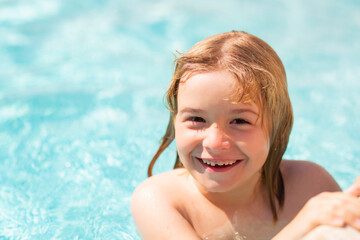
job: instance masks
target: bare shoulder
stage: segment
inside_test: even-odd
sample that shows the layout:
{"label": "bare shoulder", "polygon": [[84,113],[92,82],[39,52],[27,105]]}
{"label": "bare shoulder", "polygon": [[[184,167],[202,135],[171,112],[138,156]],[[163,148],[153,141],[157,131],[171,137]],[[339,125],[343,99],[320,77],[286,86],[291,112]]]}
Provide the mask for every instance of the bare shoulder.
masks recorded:
{"label": "bare shoulder", "polygon": [[300,191],[304,194],[315,195],[322,192],[326,191],[330,192],[337,191],[341,190],[339,186],[332,176],[322,167],[315,163],[307,161],[287,160],[283,160],[281,167],[281,169],[284,179],[285,185],[288,185],[292,190],[296,191]]}
{"label": "bare shoulder", "polygon": [[143,239],[176,239],[184,234],[190,239],[197,239],[193,228],[182,214],[181,209],[181,196],[187,195],[187,190],[184,183],[184,178],[185,170],[179,169],[155,175],[147,179],[136,188],[131,199],[131,212],[139,233]]}
{"label": "bare shoulder", "polygon": [[284,182],[285,192],[285,202],[283,210],[283,216],[287,219],[293,219],[295,216],[303,207],[309,199],[323,192],[341,191],[337,183],[325,169],[317,164],[307,161],[283,160],[280,167]]}
{"label": "bare shoulder", "polygon": [[165,202],[168,204],[173,204],[174,199],[173,194],[178,192],[177,190],[181,189],[182,183],[182,174],[185,174],[184,170],[174,170],[167,172],[161,173],[148,178],[138,185],[133,194],[131,201],[132,205],[137,203],[139,201],[144,201],[144,200],[148,201]]}

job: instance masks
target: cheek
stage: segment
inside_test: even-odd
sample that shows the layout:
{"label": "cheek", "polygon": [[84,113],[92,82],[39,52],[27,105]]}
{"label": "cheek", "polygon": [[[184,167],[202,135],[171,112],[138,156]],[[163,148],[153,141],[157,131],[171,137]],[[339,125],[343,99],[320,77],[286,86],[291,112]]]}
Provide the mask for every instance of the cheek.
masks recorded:
{"label": "cheek", "polygon": [[258,139],[258,144],[257,148],[260,150],[259,153],[260,156],[258,156],[264,159],[264,161],[265,161],[268,155],[270,146],[269,138],[262,133],[260,133]]}
{"label": "cheek", "polygon": [[247,139],[250,141],[247,141],[247,149],[251,151],[250,152],[260,157],[261,158],[267,157],[269,150],[270,145],[269,144],[269,140],[267,136],[266,137],[266,133],[261,130],[256,130],[256,131],[249,133],[248,132]]}
{"label": "cheek", "polygon": [[265,132],[261,130],[260,132],[259,130],[255,136],[255,139],[254,139],[258,144],[259,149],[261,149],[265,151],[266,150],[268,150],[270,145],[269,144],[269,138],[268,138],[266,133]]}
{"label": "cheek", "polygon": [[183,156],[189,147],[189,142],[187,141],[186,132],[184,128],[181,124],[175,122],[175,141],[177,149],[179,156]]}
{"label": "cheek", "polygon": [[198,134],[192,130],[187,129],[186,127],[181,124],[175,124],[175,141],[178,153],[180,157],[183,156],[187,156],[197,148],[197,146],[201,145],[201,140]]}

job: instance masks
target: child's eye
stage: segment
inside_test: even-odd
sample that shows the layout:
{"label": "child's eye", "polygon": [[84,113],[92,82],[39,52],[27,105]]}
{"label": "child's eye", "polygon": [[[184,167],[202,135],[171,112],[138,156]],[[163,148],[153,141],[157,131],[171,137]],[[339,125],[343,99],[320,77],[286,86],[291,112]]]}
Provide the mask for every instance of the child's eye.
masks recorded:
{"label": "child's eye", "polygon": [[243,119],[239,118],[237,119],[235,119],[230,122],[233,124],[249,124],[251,123]]}
{"label": "child's eye", "polygon": [[205,121],[203,118],[195,116],[191,117],[190,117],[186,120],[189,121],[196,123],[204,123]]}

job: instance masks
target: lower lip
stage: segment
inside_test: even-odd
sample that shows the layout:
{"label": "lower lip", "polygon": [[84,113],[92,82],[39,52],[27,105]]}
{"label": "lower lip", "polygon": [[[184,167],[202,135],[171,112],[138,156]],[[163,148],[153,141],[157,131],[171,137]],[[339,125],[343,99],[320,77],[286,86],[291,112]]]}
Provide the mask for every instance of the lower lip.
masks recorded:
{"label": "lower lip", "polygon": [[228,171],[236,166],[244,160],[237,160],[234,164],[226,166],[216,167],[210,166],[204,163],[200,158],[196,158],[205,169],[206,170],[210,172],[224,172]]}

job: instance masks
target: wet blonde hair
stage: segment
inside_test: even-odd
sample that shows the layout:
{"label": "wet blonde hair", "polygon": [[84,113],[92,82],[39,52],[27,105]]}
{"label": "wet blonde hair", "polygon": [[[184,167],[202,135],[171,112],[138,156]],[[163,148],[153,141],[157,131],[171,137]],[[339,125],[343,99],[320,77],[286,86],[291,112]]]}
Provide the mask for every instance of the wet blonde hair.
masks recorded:
{"label": "wet blonde hair", "polygon": [[[175,71],[166,95],[167,102],[170,110],[170,117],[167,129],[165,134],[161,140],[159,148],[150,163],[148,170],[148,176],[151,176],[153,167],[160,154],[166,149],[175,138],[174,119],[177,113],[177,99],[179,83],[187,79],[191,74],[221,70],[228,70],[238,82],[239,86],[235,91],[232,99],[236,102],[248,103],[253,101],[258,105],[263,128],[264,128],[270,141],[270,146],[268,155],[262,171],[262,180],[266,187],[274,220],[277,221],[277,210],[275,198],[279,200],[279,206],[282,207],[284,202],[284,185],[280,170],[280,165],[282,158],[287,146],[293,122],[293,117],[292,108],[288,93],[285,69],[280,59],[273,49],[266,43],[262,40],[245,32],[233,31],[212,36],[197,43],[186,53],[175,59],[176,66]],[[182,167],[178,154],[177,155],[174,168]]]}

